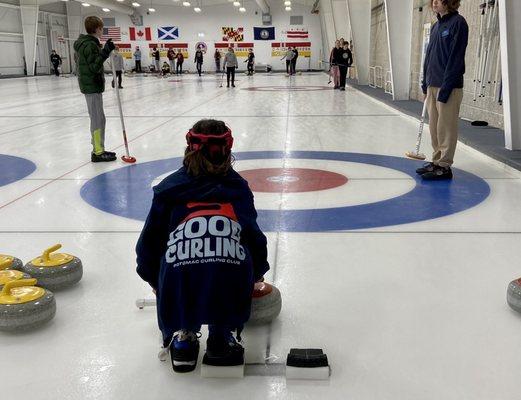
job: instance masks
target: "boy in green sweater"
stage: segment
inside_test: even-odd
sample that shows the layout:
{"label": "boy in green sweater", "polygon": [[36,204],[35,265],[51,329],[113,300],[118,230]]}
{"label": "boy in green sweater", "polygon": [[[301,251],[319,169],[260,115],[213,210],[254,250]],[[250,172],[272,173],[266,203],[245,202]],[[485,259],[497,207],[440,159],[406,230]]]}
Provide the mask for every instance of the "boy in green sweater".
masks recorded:
{"label": "boy in green sweater", "polygon": [[105,151],[104,145],[106,120],[103,108],[103,99],[102,95],[105,87],[104,66],[104,62],[109,56],[111,51],[116,47],[110,38],[102,48],[99,40],[103,34],[103,22],[100,17],[90,16],[85,19],[85,27],[87,34],[81,34],[74,44],[74,49],[76,53],[79,86],[86,99],[90,120],[91,140],[93,148],[91,155],[91,162],[106,162],[116,160],[116,153]]}

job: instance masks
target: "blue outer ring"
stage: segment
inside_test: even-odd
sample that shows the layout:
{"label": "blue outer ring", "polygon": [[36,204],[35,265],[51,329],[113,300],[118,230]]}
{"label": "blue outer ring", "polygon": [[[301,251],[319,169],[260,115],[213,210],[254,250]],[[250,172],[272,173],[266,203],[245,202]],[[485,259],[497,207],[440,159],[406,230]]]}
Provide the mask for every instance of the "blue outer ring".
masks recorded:
{"label": "blue outer ring", "polygon": [[0,187],[4,186],[22,179],[34,172],[36,169],[36,165],[32,162],[24,158],[13,156],[8,155],[0,154]]}
{"label": "blue outer ring", "polygon": [[[299,151],[287,153],[279,151],[255,151],[235,153],[236,159],[241,160],[290,158],[297,159],[314,159],[331,160],[369,164],[394,169],[410,176],[416,181],[416,186],[406,194],[387,200],[360,205],[320,209],[288,210],[258,210],[259,224],[263,231],[310,232],[362,229],[411,223],[447,216],[473,207],[485,200],[490,193],[490,187],[484,180],[473,174],[460,170],[455,170],[455,178],[451,181],[423,182],[413,171],[422,163],[398,157],[382,155],[337,152]],[[91,205],[104,211],[128,218],[144,221],[150,208],[152,196],[151,183],[157,177],[180,167],[183,158],[169,158],[120,168],[100,175],[86,182],[81,191],[82,198]]]}

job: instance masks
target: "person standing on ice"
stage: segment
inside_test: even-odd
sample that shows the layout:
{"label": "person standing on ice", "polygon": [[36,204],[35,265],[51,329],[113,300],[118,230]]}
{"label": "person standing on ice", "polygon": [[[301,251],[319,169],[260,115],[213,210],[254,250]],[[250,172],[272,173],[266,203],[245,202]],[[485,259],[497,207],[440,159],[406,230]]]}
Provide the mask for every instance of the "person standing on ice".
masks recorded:
{"label": "person standing on ice", "polygon": [[204,56],[203,52],[201,48],[202,47],[198,47],[196,52],[195,54],[194,63],[196,63],[196,68],[199,76],[201,76],[203,62]]}
{"label": "person standing on ice", "polygon": [[227,87],[230,87],[230,79],[232,87],[235,87],[234,80],[235,82],[235,71],[238,67],[238,63],[236,55],[234,51],[233,47],[229,47],[228,52],[226,53],[224,58],[223,69],[225,69],[227,73]]}
{"label": "person standing on ice", "polygon": [[[214,365],[231,366],[244,364],[244,350],[240,343],[240,334],[250,315],[254,283],[262,280],[269,267],[267,259],[267,239],[258,226],[253,195],[247,183],[232,167],[232,132],[222,121],[207,119],[196,123],[186,135],[187,145],[182,167],[153,188],[154,195],[151,208],[136,247],[137,259],[137,274],[151,285],[157,296],[158,323],[163,336],[163,346],[169,350],[174,372],[189,372],[196,368],[199,350],[200,325],[209,324],[206,356]],[[232,335],[237,330],[237,341]]]}
{"label": "person standing on ice", "polygon": [[135,71],[136,73],[140,73],[142,72],[141,63],[141,57],[142,57],[140,48],[138,47],[140,46],[136,46],[136,48],[134,52],[135,67]]}
{"label": "person standing on ice", "polygon": [[50,58],[54,70],[55,76],[59,76],[60,75],[60,71],[59,70],[62,63],[62,60],[55,50],[52,50],[52,52]]}
{"label": "person standing on ice", "polygon": [[115,46],[110,38],[102,48],[99,40],[103,33],[103,21],[98,16],[90,16],[86,18],[84,23],[87,34],[81,34],[74,44],[74,49],[76,53],[79,86],[81,91],[85,96],[90,119],[91,141],[92,145],[91,162],[106,162],[116,160],[116,153],[105,151],[105,130],[106,120],[103,107],[103,93],[105,88],[104,63]]}
{"label": "person standing on ice", "polygon": [[465,68],[465,56],[469,30],[466,20],[458,12],[460,5],[460,0],[431,0],[431,6],[437,17],[437,21],[431,29],[430,41],[426,53],[423,72],[422,90],[426,98],[432,146],[434,151],[431,161],[415,171],[425,180],[441,180],[452,179],[453,175],[451,169],[458,139],[458,131],[459,113],[462,100]]}

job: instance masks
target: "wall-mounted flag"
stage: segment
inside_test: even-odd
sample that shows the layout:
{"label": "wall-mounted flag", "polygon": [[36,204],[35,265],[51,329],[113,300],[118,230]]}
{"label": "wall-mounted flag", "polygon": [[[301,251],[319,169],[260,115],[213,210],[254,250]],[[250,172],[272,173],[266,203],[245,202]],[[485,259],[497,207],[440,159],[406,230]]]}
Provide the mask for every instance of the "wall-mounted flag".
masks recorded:
{"label": "wall-mounted flag", "polygon": [[239,28],[235,29],[232,27],[222,27],[222,33],[223,37],[222,40],[225,41],[229,41],[242,42],[244,39],[244,31],[243,27],[237,27]]}
{"label": "wall-mounted flag", "polygon": [[254,40],[275,40],[275,28],[273,27],[254,27]]}
{"label": "wall-mounted flag", "polygon": [[290,29],[286,31],[287,38],[290,39],[305,39],[309,38],[309,34],[307,29]]}
{"label": "wall-mounted flag", "polygon": [[175,40],[179,39],[179,32],[178,27],[173,26],[175,27],[158,27],[158,40]]}
{"label": "wall-mounted flag", "polygon": [[103,33],[100,39],[100,41],[105,42],[109,39],[111,39],[114,41],[121,41],[121,32],[120,27],[104,27],[103,29]]}
{"label": "wall-mounted flag", "polygon": [[152,40],[151,29],[150,27],[140,28],[131,27],[130,26],[129,31],[130,40],[135,41],[148,41]]}

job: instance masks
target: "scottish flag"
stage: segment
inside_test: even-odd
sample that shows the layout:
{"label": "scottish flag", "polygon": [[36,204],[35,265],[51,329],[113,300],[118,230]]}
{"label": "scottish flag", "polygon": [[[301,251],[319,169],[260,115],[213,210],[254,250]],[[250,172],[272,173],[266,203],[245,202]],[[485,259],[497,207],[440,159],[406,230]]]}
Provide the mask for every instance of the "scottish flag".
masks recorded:
{"label": "scottish flag", "polygon": [[158,40],[175,40],[179,39],[179,36],[178,27],[158,27]]}

